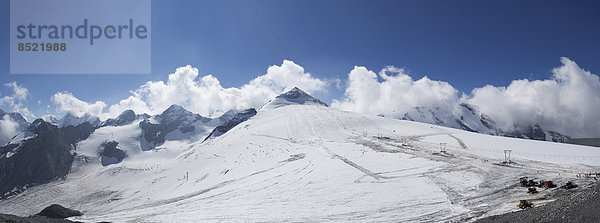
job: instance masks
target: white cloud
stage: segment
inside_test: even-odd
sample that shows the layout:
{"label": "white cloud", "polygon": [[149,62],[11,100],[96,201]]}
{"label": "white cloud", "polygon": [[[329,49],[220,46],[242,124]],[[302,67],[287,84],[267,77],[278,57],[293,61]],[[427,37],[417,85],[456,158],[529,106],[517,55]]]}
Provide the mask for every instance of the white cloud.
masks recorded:
{"label": "white cloud", "polygon": [[574,62],[565,57],[561,58],[562,66],[552,70],[553,74],[552,78],[547,80],[529,80],[525,79],[512,81],[510,85],[505,87],[486,86],[474,89],[470,95],[463,96],[462,100],[478,106],[480,110],[509,127],[515,124],[539,124],[548,129],[553,129],[571,136],[582,137],[600,137],[600,81],[598,76],[582,69]]}
{"label": "white cloud", "polygon": [[[378,74],[364,67],[356,66],[348,75],[344,97],[333,101],[332,106],[345,110],[371,114],[402,114],[415,107],[421,106],[435,108],[450,113],[459,103],[466,102],[472,104],[496,120],[505,130],[509,130],[516,124],[522,125],[539,124],[548,129],[555,130],[576,137],[600,137],[600,120],[597,113],[600,109],[600,82],[598,76],[582,69],[574,62],[566,58],[561,58],[563,65],[554,69],[552,78],[545,80],[515,80],[507,87],[486,86],[474,89],[468,94],[459,95],[459,91],[446,82],[432,80],[426,77],[414,81],[403,69],[391,66],[382,69]],[[199,76],[197,69],[190,66],[177,68],[175,72],[169,75],[167,81],[150,81],[133,91],[129,97],[109,107],[108,113],[101,113],[106,103],[99,101],[92,104],[80,100],[67,92],[55,94],[51,99],[57,106],[57,111],[68,111],[78,114],[86,112],[106,118],[115,116],[127,109],[131,109],[138,113],[158,114],[174,103],[201,115],[214,117],[235,106],[258,108],[277,95],[288,89],[297,86],[310,93],[325,92],[328,85],[337,81],[325,81],[314,77],[292,61],[284,60],[281,66],[273,65],[268,68],[266,74],[259,76],[238,88],[224,88],[216,77],[211,75]],[[27,98],[26,90],[16,90],[12,98]],[[15,84],[9,85],[16,89],[21,89]]]}
{"label": "white cloud", "polygon": [[539,124],[546,129],[555,130],[574,137],[600,137],[600,82],[598,76],[582,69],[574,62],[566,58],[561,58],[562,66],[554,69],[552,78],[547,80],[515,80],[508,86],[497,87],[489,85],[473,89],[470,94],[464,94],[458,99],[458,91],[446,82],[430,80],[426,77],[416,81],[406,74],[403,69],[392,67],[387,67],[380,71],[378,75],[364,67],[356,67],[348,74],[348,84],[343,99],[333,101],[332,106],[340,109],[370,114],[402,114],[414,107],[421,106],[432,108],[438,107],[449,112],[460,103],[465,102],[474,105],[484,113],[492,117],[506,130],[511,130],[517,125],[524,126],[528,125]]}
{"label": "white cloud", "polygon": [[131,109],[132,110],[138,114],[147,113],[151,113],[151,112],[148,107],[148,106],[145,102],[141,100],[139,96],[130,96],[127,98],[122,100],[117,104],[112,105],[109,109],[109,114],[113,114],[113,116],[119,114],[124,111],[127,110]]}
{"label": "white cloud", "polygon": [[0,120],[0,143],[5,144],[15,136],[18,132],[17,130],[19,126],[19,124],[10,118],[10,116],[5,114]]}
{"label": "white cloud", "polygon": [[[402,114],[417,106],[438,107],[447,111],[458,102],[458,98],[456,89],[446,82],[429,80],[431,79],[424,77],[415,81],[400,68],[389,66],[381,70],[378,75],[364,67],[355,66],[348,76],[348,80],[344,98],[341,100],[334,100],[331,106],[346,110],[371,114]],[[378,81],[379,76],[383,81]]]}
{"label": "white cloud", "polygon": [[23,117],[29,120],[35,117],[23,103],[24,103],[29,95],[28,89],[19,85],[15,82],[12,82],[4,84],[5,86],[11,88],[13,92],[11,95],[0,98],[0,105],[8,107],[9,112],[17,112],[21,113]]}
{"label": "white cloud", "polygon": [[148,82],[133,92],[131,96],[110,107],[109,111],[113,116],[127,109],[131,109],[138,113],[148,113],[153,114],[161,112],[173,104],[178,104],[193,112],[206,116],[215,116],[236,106],[247,107],[260,107],[269,100],[286,90],[296,86],[308,92],[325,91],[326,82],[313,77],[310,73],[306,73],[302,67],[289,60],[284,60],[281,66],[274,65],[269,67],[266,74],[259,76],[248,83],[239,88],[224,88],[216,77],[211,75],[199,76],[198,69],[188,66],[177,68],[175,73],[169,75],[167,82],[160,81]]}
{"label": "white cloud", "polygon": [[51,101],[56,105],[57,112],[61,113],[65,112],[69,112],[77,116],[82,116],[86,113],[89,113],[98,116],[102,115],[102,111],[104,107],[107,107],[105,103],[101,101],[97,101],[94,103],[88,103],[84,101],[80,100],[68,92],[58,92],[51,97]]}

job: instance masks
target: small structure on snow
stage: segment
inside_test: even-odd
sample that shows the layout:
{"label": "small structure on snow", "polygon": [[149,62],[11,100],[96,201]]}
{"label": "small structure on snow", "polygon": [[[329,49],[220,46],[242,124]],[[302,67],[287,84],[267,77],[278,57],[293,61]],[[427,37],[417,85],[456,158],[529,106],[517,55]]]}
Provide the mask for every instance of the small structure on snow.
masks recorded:
{"label": "small structure on snow", "polygon": [[535,205],[531,202],[526,200],[520,200],[520,203],[516,206],[522,209],[530,208],[534,206]]}

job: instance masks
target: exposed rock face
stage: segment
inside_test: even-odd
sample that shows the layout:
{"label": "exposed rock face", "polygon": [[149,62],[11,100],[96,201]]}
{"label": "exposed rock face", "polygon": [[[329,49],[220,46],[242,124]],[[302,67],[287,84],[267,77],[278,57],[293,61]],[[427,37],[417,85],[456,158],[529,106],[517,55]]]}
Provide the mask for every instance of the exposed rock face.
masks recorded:
{"label": "exposed rock face", "polygon": [[462,121],[462,117],[463,118],[461,115],[461,119],[455,119],[456,123],[460,125],[459,126],[463,129],[467,131],[473,132],[477,132],[477,131],[471,128]]}
{"label": "exposed rock face", "polygon": [[82,212],[75,210],[63,207],[63,206],[57,204],[53,204],[43,209],[43,210],[39,213],[35,215],[51,218],[66,218],[76,216],[82,216],[83,214]]}
{"label": "exposed rock face", "polygon": [[225,123],[230,120],[238,113],[243,110],[241,110],[237,108],[233,108],[229,110],[221,115],[218,119],[220,123]]}
{"label": "exposed rock face", "polygon": [[68,126],[60,128],[60,135],[65,143],[74,145],[78,141],[86,139],[90,134],[94,132],[95,128],[96,127],[92,124],[88,122],[84,122],[76,126]]}
{"label": "exposed rock face", "polygon": [[253,108],[251,108],[238,112],[234,117],[224,124],[216,127],[205,139],[206,140],[210,138],[214,138],[219,136],[225,133],[233,128],[239,124],[246,121],[257,114],[257,111]]}
{"label": "exposed rock face", "polygon": [[568,136],[555,131],[548,131],[548,133],[546,139],[546,140],[556,142],[561,142],[566,143],[572,138]]}
{"label": "exposed rock face", "polygon": [[16,112],[10,112],[8,113],[0,109],[0,117],[5,117],[3,116],[8,115],[12,120],[17,122],[21,124],[28,123],[23,117],[20,113]]}
{"label": "exposed rock face", "polygon": [[481,116],[480,120],[483,125],[490,129],[497,129],[497,125],[495,121],[491,118],[488,116],[484,114],[481,114]]}
{"label": "exposed rock face", "polygon": [[0,222],[17,223],[69,223],[74,222],[66,219],[64,219],[50,218],[37,215],[35,215],[27,217],[23,217],[7,214],[0,214]]}
{"label": "exposed rock face", "polygon": [[111,164],[115,164],[120,162],[127,156],[126,152],[118,148],[118,142],[114,141],[110,141],[108,142],[104,142],[101,146],[99,153],[101,157],[101,162],[103,166],[106,166]]}
{"label": "exposed rock face", "polygon": [[77,141],[85,139],[94,131],[94,127],[88,122],[75,126],[69,126],[64,128],[60,128],[40,119],[36,119],[26,130],[30,135],[19,142],[0,147],[0,197],[4,197],[17,193],[21,190],[31,185],[40,184],[45,183],[57,178],[64,177],[69,171],[74,158],[74,146]]}
{"label": "exposed rock face", "polygon": [[555,131],[548,130],[537,124],[531,125],[518,124],[509,128],[503,128],[494,120],[489,116],[477,110],[475,106],[466,103],[462,103],[454,108],[443,110],[437,107],[432,109],[424,107],[416,107],[400,116],[399,114],[391,114],[385,116],[391,116],[400,117],[400,119],[428,123],[475,132],[486,134],[527,139],[558,142],[566,142],[570,137]]}
{"label": "exposed rock face", "polygon": [[567,143],[581,145],[591,146],[596,147],[600,147],[600,138],[572,138],[568,140],[567,139]]}
{"label": "exposed rock face", "polygon": [[97,116],[87,113],[86,113],[82,116],[78,116],[71,113],[66,113],[64,117],[59,120],[58,121],[58,126],[61,127],[72,126],[76,126],[83,123],[88,122],[93,126],[96,127],[100,125],[100,120]]}
{"label": "exposed rock face", "polygon": [[311,105],[315,105],[328,106],[327,104],[313,97],[307,93],[296,87],[293,88],[293,89],[278,96],[273,100],[266,104],[263,108],[275,108],[287,105],[294,104]]}
{"label": "exposed rock face", "polygon": [[164,143],[166,134],[176,130],[178,130],[184,133],[194,132],[196,129],[195,124],[207,124],[211,119],[202,116],[198,114],[195,114],[186,110],[182,107],[177,105],[172,105],[161,114],[154,117],[143,120],[139,125],[142,130],[143,139],[149,144],[145,149],[151,149]]}
{"label": "exposed rock face", "polygon": [[164,143],[166,134],[163,129],[163,127],[160,123],[158,124],[153,123],[146,119],[147,120],[140,121],[139,126],[142,130],[142,137],[143,135],[142,144],[144,141],[148,143],[148,146],[142,146],[142,149],[145,150],[151,149],[155,147]]}
{"label": "exposed rock face", "polygon": [[518,138],[525,138],[545,141],[546,139],[546,135],[542,129],[539,125],[535,125],[533,126],[528,126],[524,128],[518,129],[516,129],[510,132],[503,134],[506,136]]}
{"label": "exposed rock face", "polygon": [[281,98],[291,102],[294,102],[300,104],[308,104],[306,103],[317,104],[322,105],[327,107],[328,105],[325,103],[313,97],[300,89],[296,87],[294,87],[294,88],[287,92],[276,97],[277,98]]}
{"label": "exposed rock face", "polygon": [[127,110],[123,112],[119,115],[119,116],[113,119],[113,118],[108,119],[100,124],[101,127],[108,126],[120,126],[124,125],[129,124],[136,120],[139,116],[135,114],[136,113],[132,110]]}

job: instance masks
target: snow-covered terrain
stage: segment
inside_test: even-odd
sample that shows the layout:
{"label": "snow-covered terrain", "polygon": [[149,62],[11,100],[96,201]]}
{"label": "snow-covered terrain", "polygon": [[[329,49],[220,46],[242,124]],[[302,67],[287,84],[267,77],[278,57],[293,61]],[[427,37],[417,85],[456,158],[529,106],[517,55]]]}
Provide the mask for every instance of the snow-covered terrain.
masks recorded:
{"label": "snow-covered terrain", "polygon": [[[165,143],[146,151],[140,143],[142,132],[137,123],[99,128],[87,139],[77,144],[77,155],[71,172],[65,179],[30,188],[25,193],[0,201],[1,212],[19,215],[31,215],[53,203],[80,210],[85,215],[71,219],[88,222],[107,221],[155,221],[162,222],[185,221],[369,221],[464,221],[514,210],[519,199],[535,199],[551,194],[551,190],[532,195],[514,185],[520,176],[527,176],[554,181],[561,184],[574,178],[580,185],[588,182],[584,179],[575,179],[577,172],[599,171],[600,150],[592,147],[493,136],[410,121],[340,111],[319,103],[303,103],[292,100],[283,101],[279,98],[261,108],[256,115],[218,137],[205,140],[171,140],[167,137]],[[109,140],[119,141],[118,148],[127,153],[127,157],[117,164],[103,165],[98,153],[101,144]],[[495,165],[504,160],[505,149],[512,150],[512,160],[520,165],[505,166]],[[441,152],[441,143],[446,143],[445,152]]]}

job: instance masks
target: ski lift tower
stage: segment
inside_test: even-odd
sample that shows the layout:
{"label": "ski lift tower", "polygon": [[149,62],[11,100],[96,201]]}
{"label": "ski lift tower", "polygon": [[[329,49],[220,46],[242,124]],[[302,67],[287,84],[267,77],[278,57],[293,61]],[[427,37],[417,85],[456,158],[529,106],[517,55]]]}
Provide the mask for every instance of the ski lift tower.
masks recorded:
{"label": "ski lift tower", "polygon": [[512,163],[511,158],[511,154],[512,150],[504,150],[505,161],[503,162],[508,163]]}
{"label": "ski lift tower", "polygon": [[447,153],[446,148],[447,143],[440,143],[440,153],[446,154]]}

